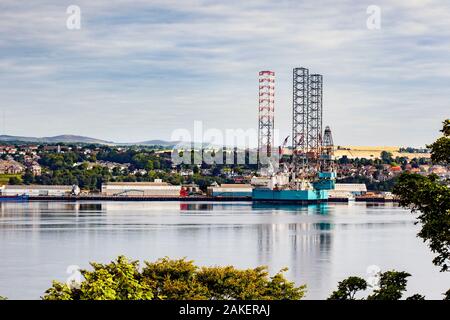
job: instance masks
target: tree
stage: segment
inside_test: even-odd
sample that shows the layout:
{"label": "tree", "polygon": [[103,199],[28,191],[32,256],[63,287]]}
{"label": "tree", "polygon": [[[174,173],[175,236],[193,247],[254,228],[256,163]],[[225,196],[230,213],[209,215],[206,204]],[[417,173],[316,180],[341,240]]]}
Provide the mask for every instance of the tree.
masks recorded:
{"label": "tree", "polygon": [[199,174],[199,167],[198,166],[194,166],[193,169],[193,173],[195,174]]}
{"label": "tree", "polygon": [[[373,291],[373,293],[366,298],[369,300],[400,300],[406,290],[407,279],[410,275],[409,273],[392,270],[380,274],[379,287]],[[338,283],[338,289],[332,293],[328,300],[355,300],[355,296],[357,292],[365,290],[368,288],[367,282],[363,279],[359,277],[350,277]],[[419,294],[415,294],[412,296],[407,298],[406,300],[425,300],[424,296]]]}
{"label": "tree", "polygon": [[138,269],[138,261],[133,261],[129,262],[125,257],[119,256],[116,260],[108,264],[90,263],[94,270],[90,271],[83,270],[81,273],[85,279],[81,284],[80,289],[74,286],[70,287],[68,285],[57,282],[53,282],[53,286],[47,290],[43,299],[46,300],[148,300],[153,298],[153,294],[151,289],[146,282],[141,281],[142,277]]}
{"label": "tree", "polygon": [[10,185],[18,185],[22,184],[22,180],[20,178],[13,176],[14,177],[10,177],[8,183]]}
{"label": "tree", "polygon": [[147,171],[150,171],[154,169],[154,164],[152,160],[148,160],[147,163],[147,164],[145,168]]}
{"label": "tree", "polygon": [[34,181],[34,176],[31,170],[27,169],[24,175],[23,176],[23,182],[26,184],[32,184]]}
{"label": "tree", "polygon": [[444,300],[450,300],[450,289],[445,293],[444,294]]}
{"label": "tree", "polygon": [[405,290],[406,292],[407,278],[411,276],[409,273],[404,272],[400,272],[392,270],[385,272],[380,275],[379,289],[374,290],[373,294],[368,296],[367,300],[400,300]]}
{"label": "tree", "polygon": [[297,300],[303,298],[305,291],[305,286],[297,286],[292,282],[287,281],[283,274],[286,270],[282,270],[270,278],[266,267],[259,267],[254,269],[240,270],[231,266],[225,267],[198,267],[192,262],[184,259],[174,260],[167,258],[160,259],[155,262],[145,262],[145,266],[140,273],[137,260],[129,262],[125,257],[121,256],[116,260],[107,265],[92,263],[93,271],[82,270],[84,280],[78,288],[54,281],[52,287],[47,290],[43,298],[44,300],[147,300],[151,299],[162,300],[207,300],[230,299],[265,300]]}
{"label": "tree", "polygon": [[438,139],[432,144],[427,146],[427,147],[431,149],[431,158],[434,163],[438,163],[449,164],[450,162],[450,119],[448,119],[443,122],[443,128],[441,131],[444,135]]}
{"label": "tree", "polygon": [[[409,208],[414,212],[418,211],[421,213],[417,218],[422,225],[422,229],[418,234],[429,246],[432,252],[436,254],[433,263],[441,268],[441,271],[449,271],[450,263],[450,193],[449,182],[440,180],[436,175],[425,176],[405,173],[401,175],[393,191],[400,201],[400,205]],[[431,149],[431,156],[433,161],[446,164],[450,164],[450,121],[446,120],[441,131],[445,134],[435,142],[427,147]]]}
{"label": "tree", "polygon": [[414,295],[407,298],[405,299],[408,300],[425,300],[425,296],[418,294],[414,294]]}
{"label": "tree", "polygon": [[394,159],[393,160],[392,153],[386,151],[382,151],[381,154],[381,161],[382,159],[383,163],[388,164],[392,163]]}
{"label": "tree", "polygon": [[328,300],[355,300],[355,294],[359,291],[366,290],[368,285],[366,281],[362,278],[353,276],[346,279],[338,283],[338,289],[332,293]]}

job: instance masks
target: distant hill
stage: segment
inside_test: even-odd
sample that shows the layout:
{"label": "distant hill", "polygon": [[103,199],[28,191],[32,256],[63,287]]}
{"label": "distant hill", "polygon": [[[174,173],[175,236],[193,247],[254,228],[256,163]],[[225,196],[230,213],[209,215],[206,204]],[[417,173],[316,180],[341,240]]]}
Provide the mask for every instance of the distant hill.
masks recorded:
{"label": "distant hill", "polygon": [[97,139],[88,137],[72,135],[61,135],[50,137],[28,137],[18,136],[0,135],[0,141],[5,142],[11,142],[16,141],[20,142],[43,143],[75,143],[98,144],[114,144],[114,142]]}
{"label": "distant hill", "polygon": [[152,145],[169,146],[173,146],[179,143],[177,142],[179,141],[174,141],[156,140],[149,140],[147,141],[140,142],[138,143],[134,143],[137,145]]}
{"label": "distant hill", "polygon": [[[131,146],[135,145],[148,146],[153,146],[172,147],[178,144],[182,146],[190,147],[192,143],[182,143],[179,141],[153,140],[146,141],[134,143],[120,143],[82,136],[72,135],[61,135],[50,137],[28,137],[20,136],[0,135],[0,142],[17,142],[40,143],[47,143],[51,144],[62,143],[78,143],[91,144],[114,145],[126,145]],[[204,143],[203,146],[210,146],[208,143]],[[198,143],[193,145],[199,145]]]}

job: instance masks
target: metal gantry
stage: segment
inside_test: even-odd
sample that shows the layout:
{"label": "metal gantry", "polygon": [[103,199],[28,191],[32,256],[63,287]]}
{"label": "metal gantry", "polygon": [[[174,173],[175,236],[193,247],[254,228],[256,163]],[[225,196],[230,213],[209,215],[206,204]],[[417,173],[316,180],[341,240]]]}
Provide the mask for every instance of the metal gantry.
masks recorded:
{"label": "metal gantry", "polygon": [[334,155],[334,145],[331,130],[329,126],[326,126],[324,133],[322,146],[322,150],[321,159],[322,157],[321,171],[325,172],[329,172],[333,171],[333,167],[334,161],[333,163]]}
{"label": "metal gantry", "polygon": [[294,168],[298,176],[306,176],[318,170],[320,166],[320,157],[322,150],[322,129],[323,107],[322,99],[323,93],[323,77],[319,74],[310,74],[308,68],[293,68],[293,138],[292,142],[293,150],[293,160]]}
{"label": "metal gantry", "polygon": [[309,101],[309,70],[305,68],[293,68],[293,116],[292,139],[293,153],[298,157],[304,157],[306,152],[307,144],[306,130],[307,124],[307,116]]}
{"label": "metal gantry", "polygon": [[322,117],[323,113],[322,108],[322,93],[323,80],[322,75],[318,74],[311,74],[309,78],[310,94],[307,116],[307,150],[308,158],[317,159],[321,152],[322,138]]}
{"label": "metal gantry", "polygon": [[[261,71],[259,74],[259,114],[258,137],[258,151],[270,157],[271,155],[274,144],[274,114],[275,80],[275,73],[272,71]],[[259,159],[257,163],[260,163]]]}

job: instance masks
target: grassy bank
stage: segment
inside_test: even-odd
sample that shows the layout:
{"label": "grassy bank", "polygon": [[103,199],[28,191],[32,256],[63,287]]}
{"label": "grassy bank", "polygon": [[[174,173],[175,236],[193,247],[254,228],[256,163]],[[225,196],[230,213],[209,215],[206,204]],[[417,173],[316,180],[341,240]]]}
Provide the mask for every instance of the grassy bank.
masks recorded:
{"label": "grassy bank", "polygon": [[8,184],[10,178],[15,177],[21,180],[21,175],[19,174],[0,174],[0,185],[4,185]]}

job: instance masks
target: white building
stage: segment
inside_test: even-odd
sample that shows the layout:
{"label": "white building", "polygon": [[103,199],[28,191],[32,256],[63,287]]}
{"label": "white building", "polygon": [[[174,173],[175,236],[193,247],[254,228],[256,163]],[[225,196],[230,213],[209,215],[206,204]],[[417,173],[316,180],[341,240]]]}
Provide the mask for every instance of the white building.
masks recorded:
{"label": "white building", "polygon": [[207,193],[209,196],[218,197],[251,197],[253,188],[252,185],[248,184],[223,184],[219,186],[211,186],[207,188]]}
{"label": "white building", "polygon": [[19,195],[38,196],[66,196],[76,194],[79,189],[77,186],[53,185],[6,185],[0,188],[1,194],[5,196],[15,196]]}
{"label": "white building", "polygon": [[135,196],[158,197],[180,197],[181,186],[176,186],[163,182],[159,179],[155,179],[155,182],[113,182],[107,183],[102,185],[102,194],[106,196]]}
{"label": "white building", "polygon": [[270,182],[270,178],[266,176],[261,177],[255,176],[254,175],[251,179],[251,185],[254,186],[258,186],[258,187],[262,186],[266,187],[269,183]]}
{"label": "white building", "polygon": [[354,196],[365,194],[367,192],[367,188],[365,184],[364,183],[360,184],[352,184],[340,183],[336,183],[335,188],[334,190],[329,190],[329,196],[333,198],[354,198]]}

